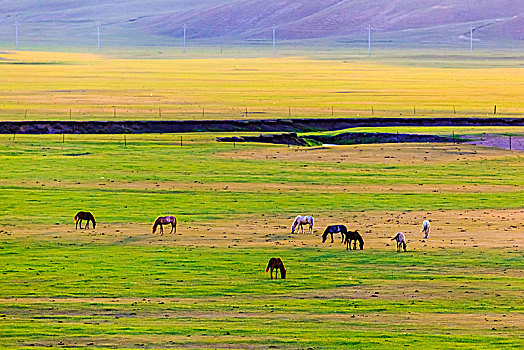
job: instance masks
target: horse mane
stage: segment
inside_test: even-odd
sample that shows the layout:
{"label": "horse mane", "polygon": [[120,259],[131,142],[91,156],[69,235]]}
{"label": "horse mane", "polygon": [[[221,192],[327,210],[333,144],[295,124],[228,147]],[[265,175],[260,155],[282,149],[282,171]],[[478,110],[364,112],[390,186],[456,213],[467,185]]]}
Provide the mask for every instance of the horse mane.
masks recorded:
{"label": "horse mane", "polygon": [[298,220],[300,216],[299,214],[294,220],[292,226],[292,230],[293,232],[297,224]]}
{"label": "horse mane", "polygon": [[157,218],[155,222],[154,223],[152,230],[153,233],[155,233],[156,229],[159,224],[160,218]]}
{"label": "horse mane", "polygon": [[93,223],[93,228],[94,230],[96,226],[96,222],[94,216],[89,212],[87,213],[88,219],[89,221],[90,219]]}
{"label": "horse mane", "polygon": [[358,231],[355,231],[355,235],[357,240],[359,241],[359,246],[360,244],[361,249],[363,249],[364,241],[362,237]]}

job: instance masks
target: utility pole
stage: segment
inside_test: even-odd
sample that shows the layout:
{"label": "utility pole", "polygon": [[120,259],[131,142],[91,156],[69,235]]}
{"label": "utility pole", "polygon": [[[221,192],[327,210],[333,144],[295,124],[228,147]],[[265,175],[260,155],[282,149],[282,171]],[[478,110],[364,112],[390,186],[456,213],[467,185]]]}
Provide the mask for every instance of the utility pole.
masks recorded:
{"label": "utility pole", "polygon": [[97,24],[97,48],[99,52],[100,49],[100,26],[101,25]]}
{"label": "utility pole", "polygon": [[186,53],[186,24],[184,24],[183,27],[183,53]]}
{"label": "utility pole", "polygon": [[472,57],[473,53],[473,26],[470,26],[470,54]]}
{"label": "utility pole", "polygon": [[19,42],[18,27],[19,25],[18,21],[15,21],[14,25],[15,27],[15,34],[16,48],[17,52],[19,49]]}
{"label": "utility pole", "polygon": [[273,47],[273,56],[276,56],[276,28],[274,25],[272,28]]}
{"label": "utility pole", "polygon": [[372,26],[368,25],[368,57],[371,57],[371,27]]}

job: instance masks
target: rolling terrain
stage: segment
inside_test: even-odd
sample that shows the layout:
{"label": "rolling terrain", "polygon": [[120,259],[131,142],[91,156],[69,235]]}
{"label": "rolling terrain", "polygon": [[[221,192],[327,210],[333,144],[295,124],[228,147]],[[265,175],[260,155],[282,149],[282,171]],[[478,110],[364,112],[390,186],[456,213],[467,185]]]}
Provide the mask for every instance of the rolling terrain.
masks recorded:
{"label": "rolling terrain", "polygon": [[322,43],[366,41],[367,26],[371,25],[378,40],[383,41],[442,44],[452,45],[467,39],[470,25],[475,30],[475,41],[493,43],[504,41],[519,41],[524,39],[522,21],[524,2],[516,0],[492,0],[472,1],[450,0],[380,0],[376,1],[352,0],[301,1],[279,0],[268,2],[264,0],[235,1],[231,0],[179,1],[156,0],[150,1],[69,1],[23,1],[7,0],[0,4],[0,27],[4,35],[0,42],[12,42],[15,20],[20,23],[20,35],[27,44],[56,45],[61,41],[64,46],[92,45],[96,35],[96,24],[102,27],[104,44],[111,46],[134,45],[172,45],[174,40],[178,46],[185,24],[188,39],[204,42],[221,43],[271,41],[272,27],[276,26],[279,40],[292,41],[307,39],[323,39]]}

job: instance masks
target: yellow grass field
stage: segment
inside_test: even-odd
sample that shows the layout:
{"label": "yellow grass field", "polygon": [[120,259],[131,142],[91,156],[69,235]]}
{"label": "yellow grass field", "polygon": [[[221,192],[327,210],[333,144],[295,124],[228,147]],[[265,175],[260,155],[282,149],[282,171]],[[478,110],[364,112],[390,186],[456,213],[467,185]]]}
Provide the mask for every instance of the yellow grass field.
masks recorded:
{"label": "yellow grass field", "polygon": [[[522,115],[524,111],[524,68],[493,68],[492,64],[469,69],[413,66],[410,61],[387,64],[383,58],[378,62],[359,60],[318,60],[302,58],[198,59],[119,59],[91,54],[33,52],[1,52],[0,57],[0,120],[128,120],[227,119],[250,118],[328,117],[404,116],[492,116],[495,104],[499,115],[506,116]],[[457,62],[457,67],[463,67],[463,63]]]}

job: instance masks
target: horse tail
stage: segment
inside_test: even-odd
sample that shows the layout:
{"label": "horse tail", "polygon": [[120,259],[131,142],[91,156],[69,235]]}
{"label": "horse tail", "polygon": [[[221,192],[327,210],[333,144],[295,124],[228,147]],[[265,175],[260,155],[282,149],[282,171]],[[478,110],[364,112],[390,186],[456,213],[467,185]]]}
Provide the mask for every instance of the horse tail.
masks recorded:
{"label": "horse tail", "polygon": [[77,213],[74,218],[74,220],[76,223],[79,219],[79,215]]}

